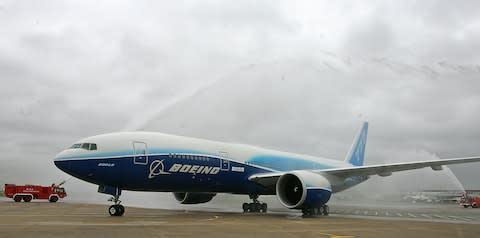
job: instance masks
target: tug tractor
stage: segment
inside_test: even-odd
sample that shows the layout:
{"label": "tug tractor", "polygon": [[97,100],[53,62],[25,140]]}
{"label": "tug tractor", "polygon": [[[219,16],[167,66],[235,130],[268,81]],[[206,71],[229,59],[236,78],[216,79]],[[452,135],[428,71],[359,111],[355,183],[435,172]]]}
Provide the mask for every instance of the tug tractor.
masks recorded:
{"label": "tug tractor", "polygon": [[34,199],[42,199],[47,200],[50,202],[57,202],[61,198],[67,197],[65,190],[61,185],[65,182],[63,182],[58,185],[52,184],[51,186],[31,185],[25,185],[5,184],[4,188],[4,192],[5,196],[11,198],[16,202],[21,202],[22,200],[25,202],[29,202]]}

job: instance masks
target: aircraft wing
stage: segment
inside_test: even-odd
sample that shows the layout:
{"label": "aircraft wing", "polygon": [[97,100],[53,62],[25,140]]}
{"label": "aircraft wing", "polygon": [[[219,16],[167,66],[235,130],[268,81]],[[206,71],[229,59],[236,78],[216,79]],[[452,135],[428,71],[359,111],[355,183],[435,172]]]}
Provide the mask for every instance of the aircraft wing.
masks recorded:
{"label": "aircraft wing", "polygon": [[[430,167],[434,170],[441,170],[443,165],[467,163],[476,162],[480,162],[480,157],[466,157],[464,158],[443,159],[424,161],[410,162],[396,163],[380,165],[371,165],[342,168],[338,168],[318,170],[306,170],[314,173],[332,175],[345,178],[355,176],[367,176],[371,175],[388,176],[392,174],[393,172],[410,170]],[[288,172],[278,172],[255,174],[249,177],[250,180],[265,186],[271,186],[276,184],[276,182],[280,176]]]}

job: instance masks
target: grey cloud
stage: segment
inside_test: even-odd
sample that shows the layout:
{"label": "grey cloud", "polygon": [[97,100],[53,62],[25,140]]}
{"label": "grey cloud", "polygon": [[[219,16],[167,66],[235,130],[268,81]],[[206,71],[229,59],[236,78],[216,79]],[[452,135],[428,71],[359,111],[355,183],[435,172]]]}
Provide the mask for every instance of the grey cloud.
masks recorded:
{"label": "grey cloud", "polygon": [[344,50],[350,54],[357,57],[364,57],[366,58],[390,55],[390,51],[395,47],[395,36],[392,31],[391,26],[379,19],[372,18],[367,21],[368,22],[353,23],[350,28],[353,29],[349,33],[344,45]]}

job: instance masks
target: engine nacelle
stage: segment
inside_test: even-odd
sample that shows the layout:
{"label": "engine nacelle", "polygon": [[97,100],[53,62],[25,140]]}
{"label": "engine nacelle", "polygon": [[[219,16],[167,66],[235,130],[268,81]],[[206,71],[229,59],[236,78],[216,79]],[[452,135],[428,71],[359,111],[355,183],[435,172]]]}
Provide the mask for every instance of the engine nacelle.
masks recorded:
{"label": "engine nacelle", "polygon": [[180,202],[182,204],[194,204],[205,203],[211,201],[216,194],[217,193],[198,193],[180,192],[175,192],[177,193],[173,193],[176,200]]}
{"label": "engine nacelle", "polygon": [[332,189],[331,188],[331,184],[328,179],[321,175],[306,171],[295,171],[282,175],[278,180],[276,186],[276,194],[281,204],[290,209],[300,209],[304,207],[315,207],[320,206],[328,202],[330,198]]}

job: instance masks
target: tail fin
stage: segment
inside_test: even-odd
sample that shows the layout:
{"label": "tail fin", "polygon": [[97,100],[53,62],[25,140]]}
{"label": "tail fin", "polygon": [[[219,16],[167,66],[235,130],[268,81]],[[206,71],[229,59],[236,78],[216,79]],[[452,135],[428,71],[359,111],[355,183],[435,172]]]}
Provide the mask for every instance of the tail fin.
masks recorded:
{"label": "tail fin", "polygon": [[355,166],[361,166],[364,164],[365,150],[366,143],[367,139],[368,127],[368,122],[364,122],[360,132],[356,137],[354,141],[350,150],[345,159],[345,162],[347,162]]}

